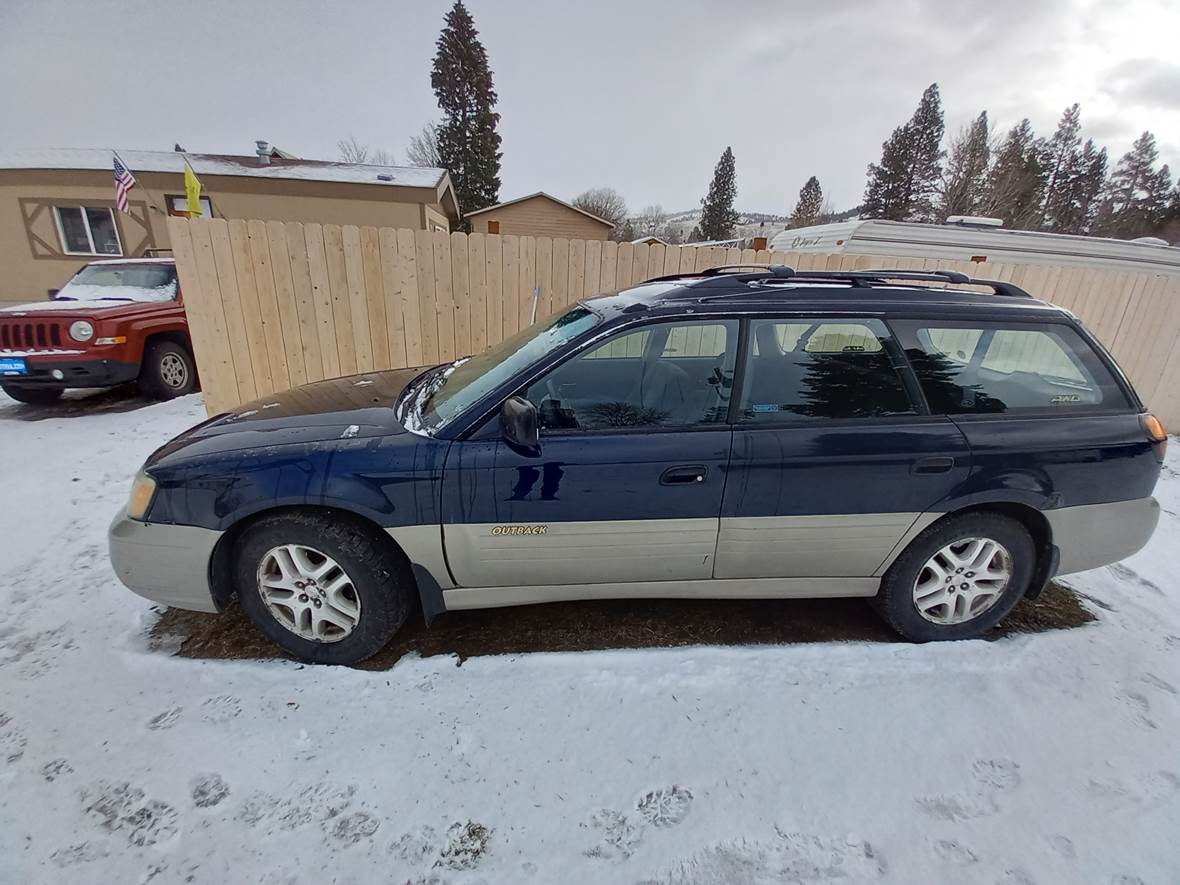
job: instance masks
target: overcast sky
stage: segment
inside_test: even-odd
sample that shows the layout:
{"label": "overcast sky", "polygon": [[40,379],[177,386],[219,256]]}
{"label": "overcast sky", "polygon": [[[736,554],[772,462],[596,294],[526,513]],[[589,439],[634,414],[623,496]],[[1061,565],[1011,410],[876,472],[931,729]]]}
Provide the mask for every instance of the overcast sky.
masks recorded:
{"label": "overcast sky", "polygon": [[[867,165],[893,127],[908,118],[927,84],[940,83],[949,133],[985,109],[1002,130],[1028,115],[1038,133],[1050,134],[1064,106],[1080,101],[1084,133],[1108,147],[1114,162],[1145,127],[1157,135],[1163,160],[1180,168],[1180,4],[1174,0],[987,0],[889,0],[693,2],[468,0],[495,73],[503,140],[502,200],[542,190],[567,199],[591,185],[620,189],[634,210],[653,202],[675,211],[697,206],[723,147],[734,146],[740,210],[789,212],[805,179],[815,173],[838,210],[860,202]],[[250,153],[259,137],[303,157],[335,159],[337,139],[351,134],[402,159],[408,138],[438,113],[428,75],[446,0],[351,0],[335,3],[294,0],[133,0],[0,0],[0,147],[105,147],[170,149],[175,141],[192,151]]]}

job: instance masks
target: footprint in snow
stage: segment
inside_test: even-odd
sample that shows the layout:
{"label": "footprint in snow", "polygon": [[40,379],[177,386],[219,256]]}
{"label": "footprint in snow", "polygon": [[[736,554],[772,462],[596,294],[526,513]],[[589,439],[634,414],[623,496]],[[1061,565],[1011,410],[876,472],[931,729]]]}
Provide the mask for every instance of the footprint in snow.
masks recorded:
{"label": "footprint in snow", "polygon": [[628,814],[612,809],[601,809],[591,817],[588,826],[602,834],[599,843],[583,853],[590,857],[621,860],[630,857],[641,843],[648,828],[668,828],[681,823],[687,815],[693,799],[691,791],[676,784],[647,792],[638,799],[633,814]]}
{"label": "footprint in snow", "polygon": [[975,785],[967,791],[954,794],[937,794],[916,798],[915,803],[928,815],[953,822],[973,819],[998,813],[1000,809],[997,796],[1017,789],[1022,781],[1017,762],[1005,759],[984,759],[975,761],[971,767],[971,775]]}
{"label": "footprint in snow", "polygon": [[938,840],[933,845],[933,850],[936,856],[946,862],[961,865],[968,865],[978,861],[978,856],[969,848],[956,840]]}
{"label": "footprint in snow", "polygon": [[212,773],[199,775],[191,782],[191,794],[194,804],[200,808],[212,807],[217,805],[229,795],[229,787],[219,774]]}
{"label": "footprint in snow", "polygon": [[853,837],[830,837],[784,831],[776,827],[772,840],[743,839],[717,844],[699,851],[686,859],[674,862],[661,878],[651,881],[667,885],[729,885],[736,882],[769,882],[810,883],[841,882],[866,883],[881,879],[885,873],[885,862],[872,844]]}
{"label": "footprint in snow", "polygon": [[228,695],[222,695],[209,698],[202,703],[201,712],[203,720],[216,724],[224,724],[240,716],[243,711],[240,701],[236,697]]}
{"label": "footprint in snow", "polygon": [[147,728],[151,730],[161,730],[170,728],[176,724],[183,711],[183,707],[172,707],[160,713],[148,720],[147,724]]}
{"label": "footprint in snow", "polygon": [[27,744],[27,740],[23,732],[15,726],[9,716],[0,711],[0,764],[12,764],[18,761],[23,757]]}
{"label": "footprint in snow", "polygon": [[166,802],[146,797],[143,790],[126,782],[114,783],[100,781],[80,792],[84,812],[106,832],[123,834],[130,845],[138,847],[152,846],[175,835],[178,829],[178,816],[176,810]]}
{"label": "footprint in snow", "polygon": [[40,768],[40,773],[43,779],[47,782],[52,782],[58,779],[74,772],[74,770],[65,758],[59,758],[46,763]]}
{"label": "footprint in snow", "polygon": [[1087,789],[1090,796],[1105,805],[1111,813],[1140,813],[1160,807],[1175,799],[1180,790],[1180,776],[1172,772],[1163,770],[1141,774],[1132,779],[1109,781],[1091,780]]}
{"label": "footprint in snow", "polygon": [[331,835],[337,842],[347,846],[358,842],[375,834],[379,828],[380,822],[377,818],[365,811],[359,811],[338,817],[331,831]]}

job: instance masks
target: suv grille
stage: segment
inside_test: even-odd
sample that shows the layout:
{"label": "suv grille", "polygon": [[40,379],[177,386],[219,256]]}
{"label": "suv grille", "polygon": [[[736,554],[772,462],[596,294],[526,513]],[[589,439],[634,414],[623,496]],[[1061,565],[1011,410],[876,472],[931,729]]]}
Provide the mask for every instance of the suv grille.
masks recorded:
{"label": "suv grille", "polygon": [[51,321],[19,319],[21,320],[0,320],[0,350],[17,350],[21,351],[42,350],[51,350],[61,348],[66,336],[63,328],[59,323]]}

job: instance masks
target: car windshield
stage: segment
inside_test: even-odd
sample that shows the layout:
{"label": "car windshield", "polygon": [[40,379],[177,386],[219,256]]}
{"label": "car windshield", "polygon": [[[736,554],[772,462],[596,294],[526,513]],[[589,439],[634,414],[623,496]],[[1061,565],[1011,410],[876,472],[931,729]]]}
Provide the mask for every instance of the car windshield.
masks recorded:
{"label": "car windshield", "polygon": [[95,264],[86,266],[55,295],[57,300],[98,301],[164,302],[176,299],[177,290],[177,274],[173,264]]}
{"label": "car windshield", "polygon": [[423,431],[431,433],[442,427],[478,400],[522,370],[587,331],[599,322],[599,316],[585,307],[580,306],[530,326],[482,353],[452,364],[425,377],[414,398],[420,404],[416,422]]}

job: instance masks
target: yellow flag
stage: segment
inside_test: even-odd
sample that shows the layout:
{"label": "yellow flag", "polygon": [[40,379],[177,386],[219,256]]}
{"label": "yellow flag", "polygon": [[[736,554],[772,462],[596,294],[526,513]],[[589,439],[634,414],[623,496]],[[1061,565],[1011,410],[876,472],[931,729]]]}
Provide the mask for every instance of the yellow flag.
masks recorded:
{"label": "yellow flag", "polygon": [[201,216],[200,198],[202,185],[186,159],[184,170],[184,183],[187,201],[187,209],[189,216],[195,218]]}

